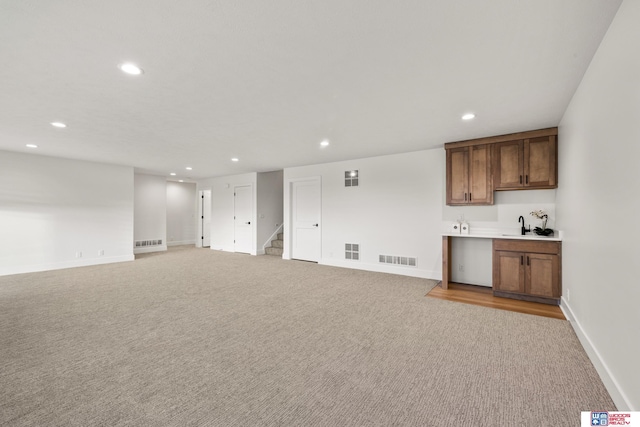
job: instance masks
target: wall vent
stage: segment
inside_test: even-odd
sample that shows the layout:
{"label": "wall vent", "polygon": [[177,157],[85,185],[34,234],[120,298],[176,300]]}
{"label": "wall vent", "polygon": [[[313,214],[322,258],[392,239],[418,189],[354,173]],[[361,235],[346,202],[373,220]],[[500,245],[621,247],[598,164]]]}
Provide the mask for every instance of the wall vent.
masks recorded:
{"label": "wall vent", "polygon": [[412,267],[417,267],[417,258],[415,257],[398,256],[388,255],[379,255],[379,263],[392,264]]}
{"label": "wall vent", "polygon": [[135,241],[135,247],[143,247],[154,246],[158,246],[162,245],[162,239],[157,239],[155,240],[147,240]]}
{"label": "wall vent", "polygon": [[359,260],[359,244],[351,244],[347,243],[346,245],[345,243],[345,259],[350,260]]}
{"label": "wall vent", "polygon": [[358,186],[359,184],[358,170],[352,170],[350,171],[345,171],[345,187],[351,187]]}

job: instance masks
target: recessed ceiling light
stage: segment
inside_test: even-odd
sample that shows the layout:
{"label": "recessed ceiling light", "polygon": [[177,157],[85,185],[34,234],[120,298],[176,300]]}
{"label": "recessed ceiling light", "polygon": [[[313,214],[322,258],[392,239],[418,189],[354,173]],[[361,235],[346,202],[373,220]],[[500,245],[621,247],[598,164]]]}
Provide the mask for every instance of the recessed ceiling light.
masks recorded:
{"label": "recessed ceiling light", "polygon": [[31,148],[38,148],[38,146],[34,144],[26,144],[26,147]]}
{"label": "recessed ceiling light", "polygon": [[169,174],[172,176],[176,176],[176,173],[172,172]]}
{"label": "recessed ceiling light", "polygon": [[51,122],[50,124],[55,127],[60,128],[66,128],[67,126],[66,124],[59,122]]}
{"label": "recessed ceiling light", "polygon": [[139,75],[143,73],[142,69],[136,65],[131,63],[124,63],[119,66],[120,70],[128,74],[133,75]]}
{"label": "recessed ceiling light", "polygon": [[180,183],[183,183],[185,181],[183,180],[179,180]]}
{"label": "recessed ceiling light", "polygon": [[240,161],[238,160],[240,159],[233,157],[235,158],[231,158],[231,161],[236,162]]}
{"label": "recessed ceiling light", "polygon": [[329,145],[330,144],[328,140],[324,139],[326,140],[324,140],[319,144],[324,147],[325,147]]}
{"label": "recessed ceiling light", "polygon": [[470,120],[476,117],[474,113],[467,113],[462,116],[463,121],[464,120]]}
{"label": "recessed ceiling light", "polygon": [[192,167],[187,167],[184,169],[188,170],[192,170]]}

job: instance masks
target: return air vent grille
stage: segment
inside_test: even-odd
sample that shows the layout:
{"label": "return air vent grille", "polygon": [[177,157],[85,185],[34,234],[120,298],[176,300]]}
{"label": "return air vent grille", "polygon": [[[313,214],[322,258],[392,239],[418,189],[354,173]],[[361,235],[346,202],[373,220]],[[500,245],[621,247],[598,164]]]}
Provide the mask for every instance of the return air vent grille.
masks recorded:
{"label": "return air vent grille", "polygon": [[379,255],[379,262],[381,263],[399,265],[413,267],[417,267],[417,258],[415,257],[398,256],[388,255]]}
{"label": "return air vent grille", "polygon": [[350,171],[345,171],[345,187],[354,187],[359,185],[359,181],[358,170],[352,170]]}
{"label": "return air vent grille", "polygon": [[352,244],[348,243],[346,244],[345,245],[345,259],[350,260],[359,260],[359,244]]}
{"label": "return air vent grille", "polygon": [[158,246],[162,245],[162,239],[158,239],[154,240],[146,240],[136,241],[135,243],[135,247],[143,247],[154,246]]}

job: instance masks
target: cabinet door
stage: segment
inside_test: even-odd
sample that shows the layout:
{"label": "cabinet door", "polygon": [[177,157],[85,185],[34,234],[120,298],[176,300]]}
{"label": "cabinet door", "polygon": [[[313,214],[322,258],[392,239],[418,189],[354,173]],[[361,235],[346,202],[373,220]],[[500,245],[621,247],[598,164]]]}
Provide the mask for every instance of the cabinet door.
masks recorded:
{"label": "cabinet door", "polygon": [[494,275],[493,286],[494,290],[498,291],[520,293],[525,293],[524,253],[507,251],[494,251]]}
{"label": "cabinet door", "polygon": [[519,189],[523,187],[524,183],[524,173],[523,158],[524,154],[523,145],[523,140],[496,143],[494,147],[494,156],[495,160],[494,169],[494,187],[496,190],[507,189]]}
{"label": "cabinet door", "polygon": [[469,147],[463,147],[446,150],[447,186],[447,205],[462,205],[467,204],[469,179],[468,173],[469,171]]}
{"label": "cabinet door", "polygon": [[524,164],[525,186],[537,188],[557,188],[557,159],[556,155],[557,149],[555,135],[525,140],[524,149]]}
{"label": "cabinet door", "polygon": [[493,183],[491,171],[492,167],[491,160],[491,145],[478,145],[469,147],[469,193],[468,200],[469,204],[482,205],[493,204]]}
{"label": "cabinet door", "polygon": [[526,260],[525,275],[525,281],[526,285],[525,292],[531,295],[552,298],[560,298],[559,281],[559,256],[549,254],[525,253]]}

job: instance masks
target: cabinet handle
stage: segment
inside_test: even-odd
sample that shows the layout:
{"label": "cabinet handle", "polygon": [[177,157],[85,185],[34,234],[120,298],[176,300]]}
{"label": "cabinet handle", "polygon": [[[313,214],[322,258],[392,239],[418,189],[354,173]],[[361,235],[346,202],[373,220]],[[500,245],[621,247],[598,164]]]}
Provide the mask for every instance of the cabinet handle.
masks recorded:
{"label": "cabinet handle", "polygon": [[520,180],[520,184],[524,183],[523,182],[523,178],[522,175],[520,175],[519,180]]}
{"label": "cabinet handle", "polygon": [[465,203],[467,200],[467,194],[465,191],[464,196]]}
{"label": "cabinet handle", "polygon": [[472,194],[470,191],[469,196],[469,201],[472,201]]}
{"label": "cabinet handle", "polygon": [[521,254],[521,264],[522,266],[524,262],[524,258]]}
{"label": "cabinet handle", "polygon": [[528,175],[524,176],[526,177],[525,181],[528,186],[529,183],[529,179]]}
{"label": "cabinet handle", "polygon": [[531,265],[530,264],[529,256],[527,256],[527,266]]}

